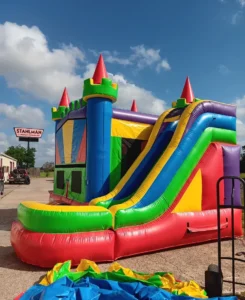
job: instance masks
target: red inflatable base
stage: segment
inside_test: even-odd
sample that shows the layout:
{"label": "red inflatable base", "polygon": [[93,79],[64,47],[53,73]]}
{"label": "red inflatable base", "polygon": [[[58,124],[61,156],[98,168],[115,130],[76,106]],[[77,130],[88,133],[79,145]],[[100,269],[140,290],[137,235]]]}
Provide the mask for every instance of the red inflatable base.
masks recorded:
{"label": "red inflatable base", "polygon": [[[125,228],[121,228],[116,231],[116,241],[115,258],[151,252],[160,250],[202,243],[217,240],[217,210],[206,210],[208,211],[185,213],[172,213],[169,211],[154,221],[140,226],[136,226]],[[221,234],[222,238],[229,238],[232,236],[231,215],[231,209],[225,209],[221,211]],[[242,236],[242,214],[241,210],[234,210],[235,222],[234,221],[235,236]]]}
{"label": "red inflatable base", "polygon": [[[153,252],[159,250],[200,243],[215,240],[217,239],[217,210],[208,210],[206,211],[193,213],[177,213],[179,214],[166,213],[161,217],[152,222],[146,224],[119,229],[115,231],[109,230],[94,232],[88,232],[68,234],[53,234],[32,232],[24,229],[20,222],[14,222],[11,231],[11,243],[17,255],[23,262],[34,265],[47,268],[52,268],[56,263],[68,260],[72,260],[73,266],[78,265],[81,259],[88,259],[97,262],[113,261],[121,257],[131,256],[144,253]],[[221,232],[222,238],[231,238],[231,210],[224,208],[221,212]],[[242,236],[242,219],[241,210],[234,210],[235,218],[235,222],[234,227],[236,236]]]}
{"label": "red inflatable base", "polygon": [[72,259],[73,265],[78,265],[81,259],[83,258],[95,261],[111,261],[114,256],[114,250],[115,236],[114,232],[109,230],[94,232],[87,232],[67,234],[53,234],[33,232],[25,229],[20,222],[13,222],[11,230],[11,243],[18,257],[24,262],[46,268],[53,267],[57,262],[61,262]]}

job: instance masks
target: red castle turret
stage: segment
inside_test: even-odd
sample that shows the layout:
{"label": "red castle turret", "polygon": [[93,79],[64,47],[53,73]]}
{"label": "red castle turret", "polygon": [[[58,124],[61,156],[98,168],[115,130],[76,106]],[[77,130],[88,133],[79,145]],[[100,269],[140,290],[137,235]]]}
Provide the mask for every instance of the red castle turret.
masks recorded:
{"label": "red castle turret", "polygon": [[62,95],[59,105],[59,107],[69,107],[70,101],[68,94],[67,89],[65,88]]}
{"label": "red castle turret", "polygon": [[137,105],[136,104],[136,100],[133,100],[131,108],[131,111],[136,112],[138,112]]}
{"label": "red castle turret", "polygon": [[69,110],[70,104],[70,100],[68,94],[67,89],[65,88],[62,95],[58,108],[54,107],[52,109],[52,118],[54,121],[62,119]]}
{"label": "red castle turret", "polygon": [[182,93],[180,98],[184,98],[186,99],[186,103],[192,103],[195,97],[194,96],[194,95],[191,85],[189,78],[190,77],[187,77],[185,83]]}
{"label": "red castle turret", "polygon": [[94,84],[101,84],[102,77],[103,78],[108,78],[108,76],[105,65],[104,60],[102,55],[100,53],[99,59],[97,63],[97,64],[93,77]]}

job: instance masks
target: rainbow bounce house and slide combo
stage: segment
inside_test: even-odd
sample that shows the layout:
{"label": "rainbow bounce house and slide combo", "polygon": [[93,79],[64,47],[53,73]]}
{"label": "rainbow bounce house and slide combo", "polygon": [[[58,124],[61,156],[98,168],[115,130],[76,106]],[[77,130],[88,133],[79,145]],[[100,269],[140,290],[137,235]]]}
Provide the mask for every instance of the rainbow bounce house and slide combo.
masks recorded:
{"label": "rainbow bounce house and slide combo", "polygon": [[[100,57],[93,77],[84,81],[83,95],[81,99],[71,102],[65,89],[58,108],[52,108],[52,118],[56,123],[54,191],[50,191],[50,204],[44,204],[28,201],[22,202],[18,208],[18,220],[13,223],[11,231],[11,243],[17,255],[23,262],[46,268],[52,267],[60,262],[70,261],[70,266],[80,265],[81,259],[96,262],[114,261],[120,258],[176,247],[210,241],[217,239],[217,220],[216,183],[221,176],[240,176],[240,146],[236,144],[236,106],[195,98],[188,77],[185,83],[181,97],[167,110],[159,116],[139,113],[134,100],[131,110],[112,108],[118,97],[118,85],[108,78],[102,55]],[[224,208],[221,212],[221,238],[231,238],[231,210]],[[224,180],[220,190],[222,204],[230,206],[231,196],[231,182]],[[242,236],[242,220],[241,211],[235,209],[235,236]],[[235,205],[241,205],[240,187],[238,183],[235,187]]]}

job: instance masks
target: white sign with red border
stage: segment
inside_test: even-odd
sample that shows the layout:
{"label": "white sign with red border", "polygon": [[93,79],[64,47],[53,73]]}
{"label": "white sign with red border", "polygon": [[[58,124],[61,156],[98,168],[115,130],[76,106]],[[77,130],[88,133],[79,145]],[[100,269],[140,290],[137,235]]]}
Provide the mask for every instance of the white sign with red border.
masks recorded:
{"label": "white sign with red border", "polygon": [[14,129],[16,136],[17,137],[34,138],[41,138],[43,134],[44,130],[42,129],[27,128],[19,127],[15,127]]}

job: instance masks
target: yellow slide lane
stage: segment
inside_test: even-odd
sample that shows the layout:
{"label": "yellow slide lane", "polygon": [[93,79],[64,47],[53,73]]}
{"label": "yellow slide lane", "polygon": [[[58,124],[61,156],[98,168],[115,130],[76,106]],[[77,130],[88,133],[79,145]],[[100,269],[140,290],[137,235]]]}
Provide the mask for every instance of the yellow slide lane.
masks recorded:
{"label": "yellow slide lane", "polygon": [[147,176],[135,194],[128,200],[121,204],[114,205],[108,209],[115,215],[117,211],[127,209],[136,204],[141,200],[154,182],[159,174],[170,158],[178,146],[181,140],[184,133],[189,120],[194,109],[199,105],[206,101],[200,101],[190,104],[184,111],[180,118],[180,120],[176,130],[168,146],[153,168]]}
{"label": "yellow slide lane", "polygon": [[113,198],[114,197],[119,193],[138,167],[141,163],[150,150],[155,141],[162,124],[167,116],[173,109],[169,109],[160,115],[152,130],[151,134],[147,143],[144,149],[137,158],[123,177],[112,191],[106,195],[96,198],[90,201],[89,205],[95,205],[101,202],[103,202]]}
{"label": "yellow slide lane", "polygon": [[35,210],[43,211],[58,212],[64,213],[69,212],[107,212],[108,210],[106,208],[98,206],[92,207],[85,205],[87,206],[83,206],[61,205],[52,205],[40,203],[32,201],[24,201],[20,203],[28,209]]}

